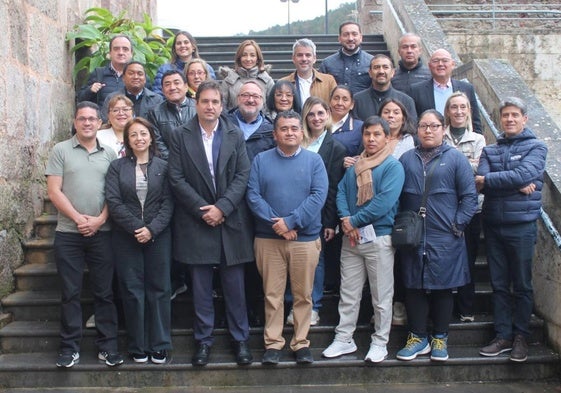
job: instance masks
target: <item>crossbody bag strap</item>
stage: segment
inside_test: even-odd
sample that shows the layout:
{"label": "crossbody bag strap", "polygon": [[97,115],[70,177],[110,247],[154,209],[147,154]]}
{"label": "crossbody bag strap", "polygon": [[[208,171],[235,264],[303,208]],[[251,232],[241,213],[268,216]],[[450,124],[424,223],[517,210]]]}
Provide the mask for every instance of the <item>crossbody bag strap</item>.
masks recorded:
{"label": "crossbody bag strap", "polygon": [[419,210],[418,214],[424,218],[426,215],[426,203],[428,196],[428,184],[432,174],[433,173],[441,158],[442,154],[443,153],[441,153],[431,168],[425,179],[424,186],[424,191],[423,196]]}

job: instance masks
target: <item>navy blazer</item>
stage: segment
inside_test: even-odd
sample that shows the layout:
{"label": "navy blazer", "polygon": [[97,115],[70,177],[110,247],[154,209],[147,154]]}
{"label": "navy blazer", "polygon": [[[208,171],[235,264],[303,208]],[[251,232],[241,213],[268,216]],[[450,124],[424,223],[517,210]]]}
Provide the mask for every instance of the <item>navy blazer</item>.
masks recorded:
{"label": "navy blazer", "polygon": [[[414,99],[418,117],[426,110],[431,109],[435,109],[434,90],[434,79],[432,78],[428,80],[411,85],[410,96]],[[466,94],[470,101],[472,112],[472,125],[475,132],[482,134],[483,132],[478,106],[473,86],[470,83],[454,79],[451,79],[453,92],[460,91]]]}

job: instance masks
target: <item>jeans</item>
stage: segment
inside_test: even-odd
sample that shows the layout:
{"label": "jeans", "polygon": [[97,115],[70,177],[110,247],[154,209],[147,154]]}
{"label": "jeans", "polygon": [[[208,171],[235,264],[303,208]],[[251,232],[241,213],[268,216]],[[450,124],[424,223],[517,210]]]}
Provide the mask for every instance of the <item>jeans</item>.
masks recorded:
{"label": "jeans", "polygon": [[474,315],[475,286],[474,279],[475,264],[479,247],[481,227],[481,222],[480,213],[476,213],[472,218],[470,222],[467,226],[464,231],[470,274],[470,283],[458,288],[457,299],[457,305],[459,314],[464,315]]}
{"label": "jeans", "polygon": [[486,242],[486,251],[493,291],[493,302],[495,331],[498,338],[510,340],[514,335],[519,334],[528,337],[530,333],[529,324],[533,307],[532,268],[532,262],[537,235],[537,226],[535,221],[530,223],[512,224],[483,223]]}
{"label": "jeans", "polygon": [[114,273],[114,263],[111,245],[111,231],[101,231],[90,237],[85,237],[78,233],[55,232],[54,249],[57,269],[61,282],[61,313],[60,348],[61,352],[79,352],[82,335],[82,309],[80,301],[84,269],[87,264],[89,271],[90,283],[94,298],[95,321],[97,332],[97,338],[95,342],[100,351],[117,352],[117,329],[118,325],[116,308],[114,303],[112,285]]}

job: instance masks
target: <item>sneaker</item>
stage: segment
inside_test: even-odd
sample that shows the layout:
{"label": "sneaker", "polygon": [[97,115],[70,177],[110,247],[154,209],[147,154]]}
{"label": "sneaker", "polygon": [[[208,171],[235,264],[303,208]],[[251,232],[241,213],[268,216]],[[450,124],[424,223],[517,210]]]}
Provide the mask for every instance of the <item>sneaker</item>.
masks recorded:
{"label": "sneaker", "polygon": [[59,353],[58,356],[56,363],[56,366],[62,368],[69,368],[73,366],[78,363],[79,363],[80,356],[78,352],[67,352],[63,353]]}
{"label": "sneaker", "polygon": [[392,321],[392,325],[399,326],[403,326],[407,324],[407,316],[406,309],[404,303],[400,302],[396,302],[393,304]]}
{"label": "sneaker", "polygon": [[483,356],[493,357],[505,352],[512,351],[512,341],[496,337],[496,338],[491,341],[488,345],[480,349],[479,353]]}
{"label": "sneaker", "polygon": [[160,350],[162,351],[153,352],[150,357],[152,363],[158,364],[162,364],[166,363],[167,359],[167,351],[165,350]]}
{"label": "sneaker", "polygon": [[322,356],[326,358],[333,358],[352,353],[356,351],[357,347],[353,339],[347,342],[335,340],[322,352]]}
{"label": "sneaker", "polygon": [[474,315],[470,314],[460,314],[460,321],[465,323],[474,322],[475,320],[475,319]]}
{"label": "sneaker", "polygon": [[287,317],[286,321],[286,325],[294,325],[294,314],[293,309],[291,309]]}
{"label": "sneaker", "polygon": [[148,360],[148,355],[144,353],[131,353],[130,356],[132,360],[136,363],[146,363]]}
{"label": "sneaker", "polygon": [[112,353],[105,351],[100,351],[98,354],[98,358],[100,361],[104,361],[108,366],[116,366],[122,364],[124,361],[122,357],[119,353]]}
{"label": "sneaker", "polygon": [[92,329],[96,327],[95,320],[95,314],[92,314],[88,319],[85,324],[86,328],[90,328]]}
{"label": "sneaker", "polygon": [[386,346],[382,346],[374,344],[371,344],[368,352],[365,358],[365,361],[368,361],[373,363],[377,363],[381,362],[386,359],[388,354]]}
{"label": "sneaker", "polygon": [[510,360],[517,362],[524,362],[527,360],[528,350],[528,346],[525,337],[517,333],[514,338],[512,348],[510,355]]}
{"label": "sneaker", "polygon": [[448,334],[440,334],[431,337],[431,354],[430,359],[434,361],[445,361],[449,359],[447,348],[447,344]]}
{"label": "sneaker", "polygon": [[410,360],[415,359],[419,355],[423,355],[427,354],[431,351],[431,347],[426,337],[421,337],[414,334],[410,332],[406,343],[405,347],[398,351],[397,355],[397,359],[402,360]]}
{"label": "sneaker", "polygon": [[170,299],[170,300],[174,300],[178,295],[186,292],[188,288],[186,284],[184,283],[181,284],[176,287],[175,284],[173,289],[172,287],[172,293]]}
{"label": "sneaker", "polygon": [[319,312],[315,310],[312,310],[310,326],[314,326],[318,325],[319,321],[320,321]]}

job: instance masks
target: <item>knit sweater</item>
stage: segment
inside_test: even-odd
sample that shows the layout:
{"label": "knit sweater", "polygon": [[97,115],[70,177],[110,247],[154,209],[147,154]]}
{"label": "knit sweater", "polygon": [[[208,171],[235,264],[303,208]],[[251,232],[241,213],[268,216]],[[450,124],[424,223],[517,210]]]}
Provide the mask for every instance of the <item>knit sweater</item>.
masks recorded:
{"label": "knit sweater", "polygon": [[312,241],[318,238],[321,228],[321,211],[327,197],[328,181],[326,170],[322,160],[318,154],[302,149],[298,154],[288,157],[282,156],[277,148],[258,154],[253,161],[248,185],[247,198],[249,206],[255,217],[255,231],[256,237],[264,238],[281,239],[272,228],[273,223],[272,218],[282,217],[290,230],[295,229],[298,234],[297,241]]}

